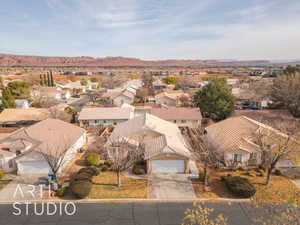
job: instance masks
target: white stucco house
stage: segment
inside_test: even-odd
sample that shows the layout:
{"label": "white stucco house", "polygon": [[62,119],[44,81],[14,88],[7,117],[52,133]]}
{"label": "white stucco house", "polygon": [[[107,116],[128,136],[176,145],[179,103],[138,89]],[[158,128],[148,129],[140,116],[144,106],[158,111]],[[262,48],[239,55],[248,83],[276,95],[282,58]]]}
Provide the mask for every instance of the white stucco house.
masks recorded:
{"label": "white stucco house", "polygon": [[183,97],[190,98],[190,95],[181,91],[175,91],[173,92],[162,92],[156,95],[155,96],[155,100],[157,104],[161,104],[169,106],[179,106],[183,103],[179,100]]}
{"label": "white stucco house", "polygon": [[[29,103],[27,99],[17,99],[15,100],[16,108],[19,109],[28,109],[29,107]],[[0,105],[1,105],[3,104],[1,99],[0,101]]]}
{"label": "white stucco house", "polygon": [[130,104],[131,104],[135,101],[134,100],[135,95],[131,92],[124,90],[126,91],[118,92],[107,92],[102,95],[103,98],[107,98],[110,99],[111,103],[117,106],[120,106],[125,103]]}
{"label": "white stucco house", "polygon": [[46,158],[56,159],[62,161],[62,165],[59,171],[60,174],[65,167],[75,156],[77,151],[85,145],[86,141],[86,131],[81,128],[57,119],[47,119],[28,127],[22,128],[8,135],[0,140],[0,160],[1,158],[0,169],[7,171],[17,171],[17,174],[21,175],[26,174],[46,174],[51,173],[51,168]]}

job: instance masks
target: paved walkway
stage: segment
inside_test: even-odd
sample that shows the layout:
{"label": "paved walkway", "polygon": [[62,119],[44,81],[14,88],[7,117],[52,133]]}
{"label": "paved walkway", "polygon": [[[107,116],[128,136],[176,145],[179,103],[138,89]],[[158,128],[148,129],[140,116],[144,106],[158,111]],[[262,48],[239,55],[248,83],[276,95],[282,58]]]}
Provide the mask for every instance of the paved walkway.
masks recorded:
{"label": "paved walkway", "polygon": [[196,199],[196,196],[191,182],[188,177],[188,175],[182,174],[157,174],[149,176],[148,185],[148,198],[151,199]]}
{"label": "paved walkway", "polygon": [[0,192],[0,201],[15,201],[34,200],[40,200],[41,198],[40,194],[41,190],[39,184],[42,182],[38,179],[42,176],[33,175],[35,176],[15,176],[12,181],[3,188]]}

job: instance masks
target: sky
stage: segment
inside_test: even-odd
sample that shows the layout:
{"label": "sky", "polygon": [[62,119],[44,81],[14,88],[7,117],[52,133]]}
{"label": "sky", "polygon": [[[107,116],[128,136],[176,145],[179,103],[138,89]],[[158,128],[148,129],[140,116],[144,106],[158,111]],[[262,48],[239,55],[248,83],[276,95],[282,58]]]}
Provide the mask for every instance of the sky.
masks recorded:
{"label": "sky", "polygon": [[294,0],[21,0],[0,0],[0,53],[54,56],[90,56],[95,57],[118,56],[146,59],[219,59],[254,60],[258,59],[281,60],[300,59],[300,0]]}

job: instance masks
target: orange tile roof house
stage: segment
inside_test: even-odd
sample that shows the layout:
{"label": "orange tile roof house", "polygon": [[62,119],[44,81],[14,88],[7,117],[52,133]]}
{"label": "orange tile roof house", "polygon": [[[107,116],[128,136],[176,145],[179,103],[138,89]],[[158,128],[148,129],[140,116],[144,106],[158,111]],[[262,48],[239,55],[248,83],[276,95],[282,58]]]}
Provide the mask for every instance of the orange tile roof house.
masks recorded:
{"label": "orange tile roof house", "polygon": [[12,171],[17,170],[17,174],[47,174],[52,171],[44,157],[45,154],[63,160],[63,164],[62,168],[68,164],[75,156],[77,151],[85,145],[86,139],[86,131],[80,127],[55,119],[47,119],[28,127],[19,129],[8,135],[0,140],[0,158],[5,159],[0,162],[0,168],[1,168],[7,171]]}
{"label": "orange tile roof house", "polygon": [[167,107],[152,108],[150,113],[160,118],[176,124],[179,126],[183,126],[196,127],[201,126],[201,122],[202,118],[201,111],[197,108],[179,107],[165,106]]}

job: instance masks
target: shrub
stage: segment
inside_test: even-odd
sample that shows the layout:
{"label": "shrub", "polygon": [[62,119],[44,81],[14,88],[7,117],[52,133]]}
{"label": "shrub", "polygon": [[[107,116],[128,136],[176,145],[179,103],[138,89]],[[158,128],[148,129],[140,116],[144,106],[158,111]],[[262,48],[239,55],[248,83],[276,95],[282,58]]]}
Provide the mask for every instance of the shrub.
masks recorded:
{"label": "shrub", "polygon": [[90,166],[92,167],[83,168],[78,171],[78,174],[83,173],[87,173],[91,175],[92,176],[96,176],[100,174],[100,170],[96,167],[94,166]]}
{"label": "shrub", "polygon": [[71,188],[71,192],[77,197],[80,198],[84,198],[88,196],[90,192],[92,187],[92,183],[90,181],[82,180],[80,181],[73,181],[70,187]]}
{"label": "shrub", "polygon": [[136,166],[134,166],[133,169],[133,173],[136,175],[142,175],[146,174],[146,170],[144,168]]}
{"label": "shrub", "polygon": [[1,180],[4,176],[4,171],[2,170],[0,170],[0,178]]}
{"label": "shrub", "polygon": [[247,176],[254,176],[249,172],[248,171],[243,173],[242,174],[242,175]]}
{"label": "shrub", "polygon": [[79,181],[83,180],[92,181],[92,175],[90,173],[84,172],[80,172],[82,173],[77,173],[74,178],[75,181]]}
{"label": "shrub", "polygon": [[199,172],[199,173],[198,177],[200,182],[204,182],[205,180],[205,176],[203,172]]}
{"label": "shrub", "polygon": [[279,170],[277,169],[274,171],[274,175],[279,176],[283,175],[281,174],[283,173]]}
{"label": "shrub", "polygon": [[105,161],[104,164],[105,165],[106,165],[108,169],[111,169],[112,165],[113,164],[109,161]]}
{"label": "shrub", "polygon": [[57,196],[62,197],[66,194],[68,187],[62,187],[58,189],[56,193]]}
{"label": "shrub", "polygon": [[99,164],[100,160],[100,156],[98,154],[94,153],[90,153],[85,159],[86,164],[89,166],[95,166]]}
{"label": "shrub", "polygon": [[107,165],[103,164],[101,167],[101,171],[104,172],[108,170],[109,169]]}
{"label": "shrub", "polygon": [[246,198],[248,198],[254,195],[256,191],[255,187],[250,182],[247,178],[239,177],[241,176],[223,176],[222,179],[225,182],[226,186],[230,192],[239,197]]}

